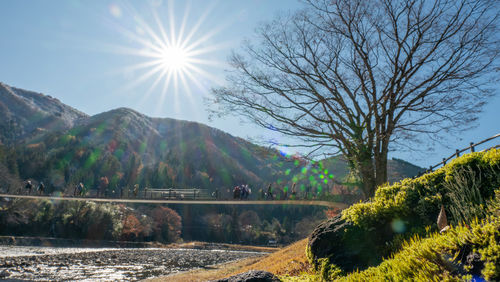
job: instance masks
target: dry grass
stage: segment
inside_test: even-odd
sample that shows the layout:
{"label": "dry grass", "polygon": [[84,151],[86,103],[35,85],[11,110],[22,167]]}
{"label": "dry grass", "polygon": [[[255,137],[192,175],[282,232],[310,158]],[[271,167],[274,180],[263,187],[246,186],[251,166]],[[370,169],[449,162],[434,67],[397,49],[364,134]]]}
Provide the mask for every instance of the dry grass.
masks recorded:
{"label": "dry grass", "polygon": [[246,251],[265,252],[275,252],[279,250],[278,248],[274,247],[264,247],[260,246],[242,245],[235,244],[215,243],[211,243],[195,241],[184,243],[172,243],[163,247],[170,248],[196,249],[211,250],[209,249],[226,250]]}
{"label": "dry grass", "polygon": [[303,239],[274,253],[260,259],[256,263],[243,267],[232,273],[232,275],[252,270],[264,270],[279,275],[287,274],[291,276],[297,275],[303,272],[308,272],[310,269],[310,265],[307,261],[305,253],[307,243],[307,239]]}
{"label": "dry grass", "polygon": [[252,270],[263,270],[271,272],[278,275],[282,275],[286,274],[294,276],[304,272],[310,272],[310,266],[306,259],[305,252],[307,240],[306,238],[276,252],[263,257],[245,259],[234,262],[218,265],[208,269],[200,269],[169,276],[152,279],[150,281],[185,281],[189,282],[196,281],[205,281],[219,279]]}
{"label": "dry grass", "polygon": [[238,270],[258,262],[262,257],[255,257],[241,260],[234,262],[227,263],[214,266],[212,268],[198,269],[190,271],[157,278],[149,279],[146,281],[161,282],[159,281],[178,282],[193,282],[215,280],[219,279],[233,275],[233,273],[238,272]]}

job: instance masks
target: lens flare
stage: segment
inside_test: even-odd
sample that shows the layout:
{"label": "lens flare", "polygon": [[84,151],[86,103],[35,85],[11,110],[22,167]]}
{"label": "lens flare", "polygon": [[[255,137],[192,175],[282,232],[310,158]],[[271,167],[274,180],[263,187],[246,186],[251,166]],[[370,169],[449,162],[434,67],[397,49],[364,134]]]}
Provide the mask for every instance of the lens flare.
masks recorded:
{"label": "lens flare", "polygon": [[397,233],[404,233],[406,229],[406,226],[404,222],[400,219],[395,219],[391,222],[391,226],[394,232]]}
{"label": "lens flare", "polygon": [[112,16],[116,18],[120,18],[122,16],[122,12],[120,7],[119,6],[115,4],[111,4],[109,7],[109,11]]}

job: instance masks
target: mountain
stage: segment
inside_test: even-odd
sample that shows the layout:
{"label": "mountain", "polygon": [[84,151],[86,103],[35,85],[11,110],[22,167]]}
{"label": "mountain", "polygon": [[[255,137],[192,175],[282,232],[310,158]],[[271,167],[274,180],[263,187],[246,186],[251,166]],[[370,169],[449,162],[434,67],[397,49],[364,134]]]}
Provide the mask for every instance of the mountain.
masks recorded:
{"label": "mountain", "polygon": [[44,132],[51,131],[66,130],[72,127],[81,120],[87,118],[87,115],[73,108],[62,103],[57,99],[43,94],[11,87],[0,82],[0,142],[6,143],[24,138],[36,136]]}
{"label": "mountain", "polygon": [[5,191],[11,191],[11,193],[22,186],[21,180],[20,182],[18,171],[16,170],[17,166],[16,167],[15,153],[12,149],[8,149],[8,148],[0,144],[0,191],[4,190]]}
{"label": "mountain", "polygon": [[[296,182],[299,190],[321,191],[343,181],[348,172],[347,163],[338,157],[315,162],[307,162],[299,156],[287,156],[276,150],[259,146],[214,128],[199,123],[165,118],[152,118],[127,108],[120,108],[90,116],[63,104],[59,100],[40,94],[11,87],[1,84],[0,91],[0,100],[2,120],[11,120],[0,131],[0,136],[16,145],[17,170],[22,179],[44,180],[46,184],[56,190],[70,189],[75,183],[83,182],[86,187],[116,193],[117,187],[130,187],[137,183],[142,187],[195,187],[213,190],[217,188],[226,193],[235,185],[246,183],[255,188],[265,188],[271,182],[274,187],[285,188]],[[391,160],[389,164],[389,175],[395,179],[416,175],[419,168],[400,160]]]}
{"label": "mountain", "polygon": [[[392,184],[404,178],[418,175],[420,173],[425,171],[425,169],[400,159],[396,158],[388,159],[388,182]],[[349,174],[348,162],[341,157],[332,157],[322,160],[323,166],[327,168],[332,171],[335,171],[337,175],[341,175],[343,178]]]}

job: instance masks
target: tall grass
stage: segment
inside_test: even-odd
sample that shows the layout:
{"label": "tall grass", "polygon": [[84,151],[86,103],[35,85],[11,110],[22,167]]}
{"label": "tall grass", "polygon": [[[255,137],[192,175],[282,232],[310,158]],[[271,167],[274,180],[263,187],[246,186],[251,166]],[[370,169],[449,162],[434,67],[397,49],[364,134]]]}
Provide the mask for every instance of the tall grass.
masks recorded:
{"label": "tall grass", "polygon": [[460,167],[454,174],[454,181],[446,182],[445,181],[444,186],[447,191],[447,195],[450,201],[448,208],[451,214],[451,223],[456,225],[460,223],[466,223],[471,221],[475,218],[483,218],[487,216],[488,211],[485,207],[486,201],[482,195],[480,185],[482,181],[481,179],[483,173],[477,172],[470,167]]}

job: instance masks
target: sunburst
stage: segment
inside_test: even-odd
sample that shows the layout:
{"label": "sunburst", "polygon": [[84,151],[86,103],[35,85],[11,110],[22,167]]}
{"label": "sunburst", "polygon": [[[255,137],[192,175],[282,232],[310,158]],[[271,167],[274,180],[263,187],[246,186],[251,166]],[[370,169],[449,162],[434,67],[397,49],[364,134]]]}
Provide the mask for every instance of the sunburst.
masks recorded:
{"label": "sunburst", "polygon": [[163,68],[169,71],[171,70],[176,71],[185,71],[190,58],[190,54],[180,47],[178,46],[170,46],[172,47],[167,47],[162,51],[161,56],[161,63]]}
{"label": "sunburst", "polygon": [[[134,31],[115,24],[115,28],[137,46],[135,48],[120,46],[120,52],[142,58],[140,63],[126,67],[123,71],[132,71],[140,75],[135,76],[125,88],[129,89],[154,79],[143,99],[148,99],[152,93],[160,93],[159,107],[169,94],[176,98],[180,92],[188,98],[193,99],[193,87],[198,88],[203,94],[207,90],[201,81],[208,81],[216,84],[221,83],[220,79],[204,68],[208,67],[221,67],[224,63],[217,61],[205,59],[206,55],[217,50],[227,47],[228,44],[209,44],[211,38],[219,32],[222,27],[214,28],[207,32],[203,29],[203,35],[201,29],[206,18],[210,13],[211,9],[207,9],[204,14],[195,21],[193,25],[188,27],[188,19],[190,15],[190,7],[187,5],[180,25],[176,25],[173,1],[168,1],[166,13],[161,13],[163,7],[152,6],[151,18],[146,19],[142,17],[131,7],[127,5],[126,9],[137,24]],[[109,8],[112,15],[127,16],[120,8],[115,5]],[[162,20],[168,19],[168,25]]]}

